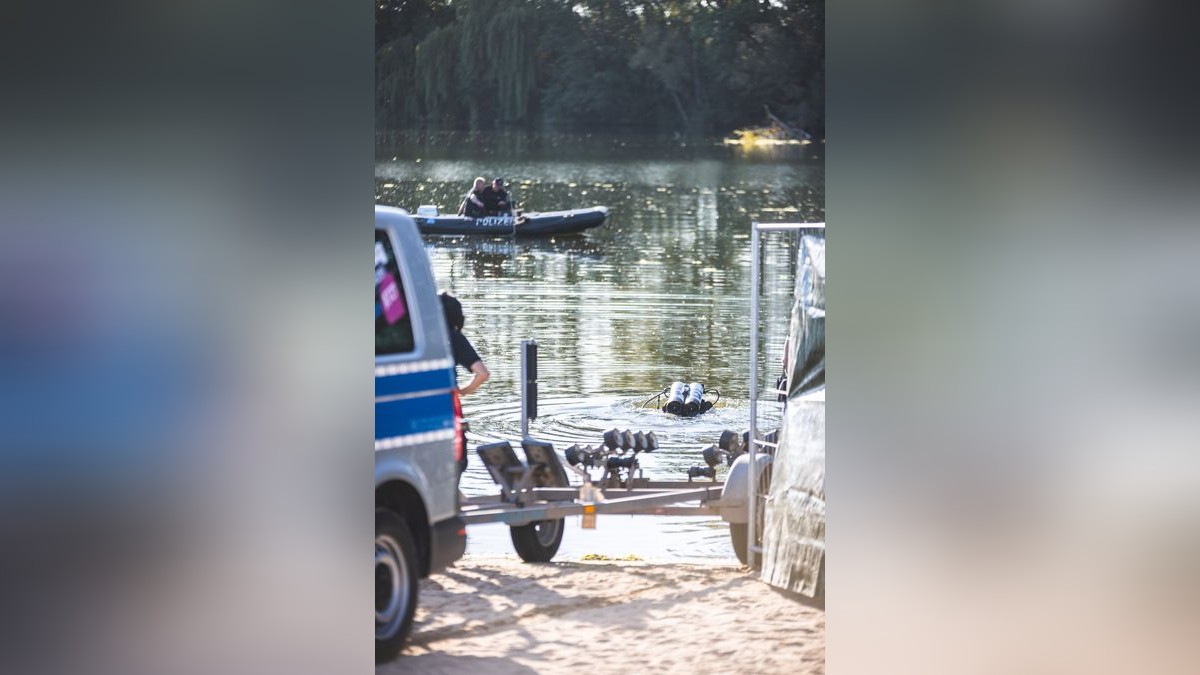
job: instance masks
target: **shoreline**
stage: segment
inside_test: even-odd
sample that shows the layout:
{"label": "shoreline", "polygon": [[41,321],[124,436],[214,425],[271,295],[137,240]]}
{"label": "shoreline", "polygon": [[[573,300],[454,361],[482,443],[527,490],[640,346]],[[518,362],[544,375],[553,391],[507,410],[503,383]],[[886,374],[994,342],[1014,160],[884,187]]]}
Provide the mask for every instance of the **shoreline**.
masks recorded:
{"label": "shoreline", "polygon": [[376,673],[578,673],[622,673],[648,670],[672,672],[824,673],[824,612],[805,603],[800,596],[768,586],[748,570],[734,563],[604,559],[525,563],[514,555],[467,555],[449,569],[422,581],[416,622],[407,646],[397,661],[377,667]]}

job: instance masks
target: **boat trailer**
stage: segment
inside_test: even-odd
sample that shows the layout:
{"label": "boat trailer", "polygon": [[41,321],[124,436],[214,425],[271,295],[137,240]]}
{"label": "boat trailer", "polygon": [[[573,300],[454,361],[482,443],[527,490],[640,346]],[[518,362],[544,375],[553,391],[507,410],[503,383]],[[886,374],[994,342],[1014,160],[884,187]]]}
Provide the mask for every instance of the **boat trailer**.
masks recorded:
{"label": "boat trailer", "polygon": [[[516,553],[527,562],[549,562],[558,551],[564,531],[564,517],[581,516],[584,529],[594,528],[598,514],[689,516],[720,516],[732,523],[745,522],[746,501],[743,487],[745,476],[728,491],[726,482],[716,480],[716,464],[741,455],[741,435],[729,431],[722,435],[720,446],[709,446],[702,451],[707,467],[690,467],[687,481],[653,481],[643,478],[637,455],[652,452],[659,447],[654,432],[619,432],[615,429],[604,433],[604,442],[596,447],[573,445],[564,451],[565,465],[551,443],[527,437],[520,443],[526,460],[520,460],[511,443],[504,441],[479,446],[476,451],[499,490],[499,494],[462,499],[461,513],[466,524],[507,523]],[[581,480],[572,486],[568,476],[568,469]],[[591,470],[600,470],[594,480]]]}

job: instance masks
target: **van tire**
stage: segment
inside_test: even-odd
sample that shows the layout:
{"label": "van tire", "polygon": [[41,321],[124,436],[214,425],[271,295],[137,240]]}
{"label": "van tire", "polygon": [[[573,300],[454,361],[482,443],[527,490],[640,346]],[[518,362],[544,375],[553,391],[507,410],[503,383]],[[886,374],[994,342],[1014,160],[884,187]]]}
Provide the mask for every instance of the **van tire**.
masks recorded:
{"label": "van tire", "polygon": [[547,562],[551,561],[559,549],[564,529],[564,519],[556,519],[536,522],[521,526],[510,526],[510,534],[514,548],[522,560],[526,562]]}
{"label": "van tire", "polygon": [[402,518],[391,510],[377,508],[375,532],[376,618],[375,640],[376,664],[394,660],[401,650],[412,627],[417,602],[419,570],[415,543],[408,527]]}

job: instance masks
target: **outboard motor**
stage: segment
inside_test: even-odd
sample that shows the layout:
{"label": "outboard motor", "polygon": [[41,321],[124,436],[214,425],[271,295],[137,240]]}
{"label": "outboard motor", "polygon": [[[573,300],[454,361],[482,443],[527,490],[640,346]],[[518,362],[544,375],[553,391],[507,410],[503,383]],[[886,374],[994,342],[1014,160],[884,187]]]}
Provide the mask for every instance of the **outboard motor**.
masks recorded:
{"label": "outboard motor", "polygon": [[681,381],[676,381],[671,386],[666,405],[663,408],[664,411],[672,414],[683,414],[685,405],[685,398],[688,393],[688,386]]}
{"label": "outboard motor", "polygon": [[687,392],[684,399],[683,410],[683,414],[689,416],[694,415],[700,412],[703,400],[704,388],[702,383],[694,382],[688,385]]}

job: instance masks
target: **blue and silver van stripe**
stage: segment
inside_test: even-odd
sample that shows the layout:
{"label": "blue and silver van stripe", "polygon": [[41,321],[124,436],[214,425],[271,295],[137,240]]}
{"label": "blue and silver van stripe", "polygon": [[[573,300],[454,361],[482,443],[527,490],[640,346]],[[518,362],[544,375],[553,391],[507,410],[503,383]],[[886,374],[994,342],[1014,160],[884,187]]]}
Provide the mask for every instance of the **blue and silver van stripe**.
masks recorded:
{"label": "blue and silver van stripe", "polygon": [[375,399],[376,404],[390,403],[427,397],[446,393],[446,386],[441,388],[386,395],[378,395]]}
{"label": "blue and silver van stripe", "polygon": [[375,452],[422,444],[453,439],[457,437],[454,428],[405,435],[375,440]]}
{"label": "blue and silver van stripe", "polygon": [[375,405],[375,438],[380,439],[453,429],[454,421],[452,395],[448,388],[440,392],[418,397],[387,401],[377,401]]}
{"label": "blue and silver van stripe", "polygon": [[438,370],[375,378],[375,397],[376,403],[402,396],[423,392],[430,394],[437,392],[447,392],[456,386],[454,372],[450,370]]}
{"label": "blue and silver van stripe", "polygon": [[376,403],[383,399],[390,399],[419,392],[445,391],[456,386],[455,374],[452,369],[454,365],[452,359],[434,359],[420,362],[391,364],[376,366],[375,389]]}
{"label": "blue and silver van stripe", "polygon": [[375,378],[439,370],[454,368],[454,362],[450,357],[441,359],[432,359],[414,362],[405,362],[375,365]]}

